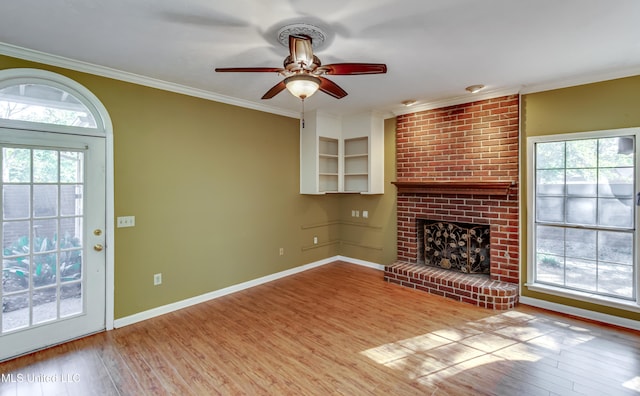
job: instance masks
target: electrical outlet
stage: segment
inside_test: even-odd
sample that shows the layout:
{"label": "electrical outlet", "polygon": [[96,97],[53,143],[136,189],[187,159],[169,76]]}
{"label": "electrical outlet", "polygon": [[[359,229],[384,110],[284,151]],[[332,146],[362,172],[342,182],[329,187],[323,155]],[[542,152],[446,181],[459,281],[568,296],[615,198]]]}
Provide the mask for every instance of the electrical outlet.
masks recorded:
{"label": "electrical outlet", "polygon": [[122,217],[117,217],[117,228],[130,227],[134,227],[135,225],[135,216],[120,216]]}
{"label": "electrical outlet", "polygon": [[315,236],[313,238],[313,244],[316,245],[318,244],[318,238],[319,237]]}
{"label": "electrical outlet", "polygon": [[162,274],[160,273],[156,273],[158,274],[154,274],[153,279],[154,286],[160,285],[162,282]]}
{"label": "electrical outlet", "polygon": [[368,212],[367,210],[363,210],[362,213],[362,217],[364,218],[368,218],[369,213]]}
{"label": "electrical outlet", "polygon": [[279,250],[279,255],[282,256],[284,255],[284,249],[282,246]]}

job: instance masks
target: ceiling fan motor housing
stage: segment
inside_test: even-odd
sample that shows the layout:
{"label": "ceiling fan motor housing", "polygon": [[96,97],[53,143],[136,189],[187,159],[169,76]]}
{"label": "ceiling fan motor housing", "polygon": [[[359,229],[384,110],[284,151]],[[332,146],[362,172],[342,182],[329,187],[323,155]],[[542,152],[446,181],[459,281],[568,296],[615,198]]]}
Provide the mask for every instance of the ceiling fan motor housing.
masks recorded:
{"label": "ceiling fan motor housing", "polygon": [[292,24],[286,25],[279,29],[277,33],[277,40],[285,47],[289,48],[289,36],[304,36],[311,39],[312,47],[315,50],[320,49],[324,44],[327,38],[327,34],[323,30],[316,26],[304,23],[296,23]]}

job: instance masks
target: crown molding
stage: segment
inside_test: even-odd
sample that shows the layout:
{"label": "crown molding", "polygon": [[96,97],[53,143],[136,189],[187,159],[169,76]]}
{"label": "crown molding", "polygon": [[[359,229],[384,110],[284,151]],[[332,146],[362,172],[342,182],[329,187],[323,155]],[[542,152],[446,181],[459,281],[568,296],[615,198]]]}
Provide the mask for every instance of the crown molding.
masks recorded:
{"label": "crown molding", "polygon": [[522,94],[528,94],[552,90],[572,87],[582,85],[595,83],[622,78],[640,75],[640,67],[636,66],[617,70],[612,70],[574,77],[567,79],[549,81],[544,83],[537,84],[525,85],[520,92]]}
{"label": "crown molding", "polygon": [[89,63],[25,48],[0,42],[0,54],[12,57],[86,73],[144,86],[213,101],[292,118],[299,118],[299,113],[284,109],[259,104],[204,90],[156,79]]}
{"label": "crown molding", "polygon": [[418,101],[415,105],[398,108],[392,110],[393,114],[396,116],[419,112],[468,103],[516,94],[518,94],[523,87],[520,86],[516,87],[511,87],[487,91],[482,91],[474,94],[470,93],[463,95],[427,102],[422,102]]}
{"label": "crown molding", "polygon": [[552,90],[572,87],[582,85],[596,83],[616,79],[640,75],[640,67],[637,66],[624,69],[614,70],[575,77],[569,79],[555,80],[537,84],[525,85],[496,90],[458,96],[430,102],[419,102],[415,105],[407,107],[397,107],[391,111],[396,116],[413,113],[483,100],[515,94],[523,95]]}

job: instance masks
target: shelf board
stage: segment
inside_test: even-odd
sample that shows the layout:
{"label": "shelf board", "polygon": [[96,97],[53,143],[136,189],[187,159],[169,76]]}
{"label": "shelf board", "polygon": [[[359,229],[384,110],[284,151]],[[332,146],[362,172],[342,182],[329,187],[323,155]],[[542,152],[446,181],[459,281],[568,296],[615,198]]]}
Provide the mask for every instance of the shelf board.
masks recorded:
{"label": "shelf board", "polygon": [[400,182],[390,182],[395,185],[398,193],[435,194],[450,194],[473,195],[491,195],[508,196],[511,188],[514,188],[518,185],[514,182],[480,181],[434,181],[424,182],[420,181]]}

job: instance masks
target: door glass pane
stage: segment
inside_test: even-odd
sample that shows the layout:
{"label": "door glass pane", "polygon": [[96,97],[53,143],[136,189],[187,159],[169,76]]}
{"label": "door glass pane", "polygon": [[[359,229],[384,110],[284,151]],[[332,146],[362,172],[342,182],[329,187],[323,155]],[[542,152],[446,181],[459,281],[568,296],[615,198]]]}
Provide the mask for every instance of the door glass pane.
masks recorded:
{"label": "door glass pane", "polygon": [[10,220],[30,218],[30,201],[31,187],[28,185],[3,185],[3,220]]}
{"label": "door glass pane", "polygon": [[29,312],[29,297],[28,293],[20,293],[16,294],[5,295],[2,300],[2,332],[6,332],[11,331],[29,326],[29,321],[30,317]]}
{"label": "door glass pane", "polygon": [[75,283],[67,284],[61,286],[60,309],[60,316],[65,317],[81,313],[83,312],[82,299],[82,284],[79,282],[73,282]]}
{"label": "door glass pane", "polygon": [[25,328],[34,325],[58,320],[62,318],[83,313],[83,268],[82,251],[83,229],[84,153],[80,151],[41,149],[32,149],[4,147],[2,151],[3,177],[2,230],[3,252],[3,285],[1,291],[3,306],[1,322],[3,332]]}
{"label": "door glass pane", "polygon": [[47,287],[49,288],[38,289],[34,291],[31,301],[32,303],[33,319],[33,323],[37,324],[57,319],[57,291],[56,287]]}
{"label": "door glass pane", "polygon": [[84,161],[83,153],[77,152],[60,152],[60,181],[63,183],[83,183]]}
{"label": "door glass pane", "polygon": [[69,185],[60,185],[61,203],[60,209],[61,211],[61,216],[75,216],[83,214],[83,185],[71,184]]}
{"label": "door glass pane", "polygon": [[3,148],[3,183],[29,183],[31,180],[31,149],[15,148]]}
{"label": "door glass pane", "polygon": [[31,268],[32,280],[34,287],[50,286],[56,284],[57,280],[57,258],[55,254],[34,254],[32,257],[32,264]]}
{"label": "door glass pane", "polygon": [[3,222],[3,257],[20,256],[29,254],[30,250],[30,221],[13,221],[11,222]]}
{"label": "door glass pane", "polygon": [[33,183],[58,183],[58,152],[54,150],[33,150]]}
{"label": "door glass pane", "polygon": [[83,266],[82,253],[82,225],[81,218],[66,218],[60,220],[60,249],[61,249],[59,262],[60,270],[61,282],[77,281],[82,279],[82,270]]}
{"label": "door glass pane", "polygon": [[47,217],[56,216],[58,212],[58,186],[45,184],[46,185],[33,185],[33,205],[34,217]]}

